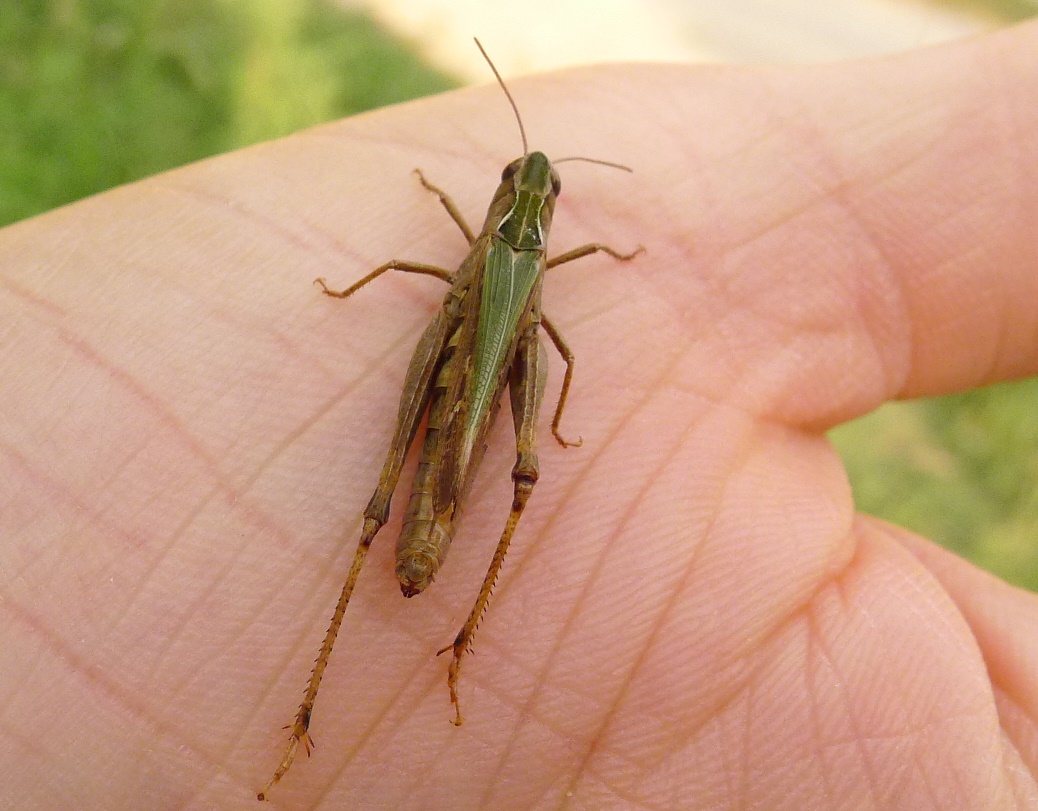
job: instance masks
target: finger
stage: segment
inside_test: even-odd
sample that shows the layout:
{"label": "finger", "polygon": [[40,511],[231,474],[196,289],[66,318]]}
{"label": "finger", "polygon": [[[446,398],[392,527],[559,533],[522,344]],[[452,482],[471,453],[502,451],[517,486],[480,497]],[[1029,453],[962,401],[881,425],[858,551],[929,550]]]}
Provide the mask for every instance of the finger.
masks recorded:
{"label": "finger", "polygon": [[859,312],[867,334],[877,347],[887,347],[888,395],[900,397],[943,394],[1038,371],[1038,283],[1034,221],[1038,210],[1038,145],[1031,136],[1038,122],[1038,27],[1030,24],[1003,35],[915,54],[857,70],[862,84],[849,95],[825,77],[815,86],[814,112],[827,112],[835,125],[827,145],[837,171],[846,172],[851,187],[832,196],[860,229],[857,241],[869,283],[882,287],[887,306]]}
{"label": "finger", "polygon": [[[737,397],[743,406],[785,422],[826,427],[868,411],[890,398],[945,393],[1038,371],[1038,280],[1034,223],[1038,217],[1038,146],[1030,135],[1038,126],[1038,26],[1032,24],[986,39],[869,62],[768,72],[688,70],[658,116],[638,130],[649,83],[621,114],[652,148],[635,168],[640,188],[626,197],[646,217],[638,237],[648,248],[638,266],[649,270],[638,297],[656,296],[654,344],[694,346],[676,374],[703,389],[712,383],[702,370],[718,358],[725,364],[708,396]],[[662,314],[680,314],[680,334],[668,334]]]}
{"label": "finger", "polygon": [[1028,769],[1033,773],[1038,772],[1038,681],[1034,678],[1038,670],[1038,599],[1034,594],[1011,586],[925,539],[897,527],[887,526],[887,533],[914,554],[940,583],[950,596],[968,624],[980,648],[995,691],[1002,726],[1017,748]]}

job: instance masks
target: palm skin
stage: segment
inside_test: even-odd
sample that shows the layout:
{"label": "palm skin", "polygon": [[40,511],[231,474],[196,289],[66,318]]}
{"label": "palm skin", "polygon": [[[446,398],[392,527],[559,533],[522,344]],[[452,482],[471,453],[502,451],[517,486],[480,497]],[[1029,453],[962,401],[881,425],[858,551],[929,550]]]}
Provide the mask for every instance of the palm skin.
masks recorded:
{"label": "palm skin", "polygon": [[[1033,223],[1038,219],[1038,25],[950,46],[861,64],[792,69],[615,66],[571,71],[512,83],[534,149],[630,163],[635,175],[567,163],[550,242],[552,255],[591,240],[647,251],[629,264],[598,256],[549,272],[543,305],[578,357],[563,433],[584,436],[581,449],[560,449],[543,426],[540,478],[460,682],[467,723],[452,728],[440,648],[451,640],[470,607],[509,505],[514,446],[507,418],[495,427],[482,473],[439,581],[416,600],[401,600],[392,572],[393,521],[375,541],[314,711],[315,756],[296,765],[270,798],[285,808],[1024,809],[1038,804],[1038,602],[907,532],[855,513],[844,469],[823,432],[893,399],[942,394],[1038,372],[1038,287]],[[24,807],[248,808],[273,769],[359,531],[361,512],[375,482],[409,350],[443,293],[438,281],[391,274],[344,303],[320,296],[314,277],[342,287],[391,257],[455,266],[466,250],[457,230],[409,172],[418,165],[476,224],[518,139],[499,89],[489,85],[361,116],[169,173],[3,230],[5,508],[0,513],[4,789]],[[563,366],[554,360],[549,401]]]}

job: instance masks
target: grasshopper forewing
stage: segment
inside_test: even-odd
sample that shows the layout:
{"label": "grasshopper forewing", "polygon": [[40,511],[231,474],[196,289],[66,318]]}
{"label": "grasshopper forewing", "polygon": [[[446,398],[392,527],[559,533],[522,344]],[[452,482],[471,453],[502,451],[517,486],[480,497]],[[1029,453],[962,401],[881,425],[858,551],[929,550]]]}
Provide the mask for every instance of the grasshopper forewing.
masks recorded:
{"label": "grasshopper forewing", "polygon": [[[542,326],[568,365],[552,423],[552,432],[562,445],[570,445],[558,431],[572,377],[574,358],[557,329],[541,314],[541,295],[544,270],[600,251],[622,260],[632,259],[642,248],[624,255],[601,243],[586,244],[548,261],[546,243],[561,183],[555,168],[543,152],[530,152],[519,120],[525,154],[506,165],[479,235],[475,237],[450,197],[415,170],[424,186],[436,194],[471,246],[456,272],[425,264],[397,261],[385,263],[345,290],[335,292],[317,280],[327,295],[345,299],[389,269],[435,276],[451,284],[440,309],[425,331],[412,355],[400,403],[394,435],[376,488],[366,508],[360,541],[291,730],[290,740],[280,765],[258,796],[261,801],[289,768],[301,741],[309,754],[312,743],[307,733],[313,705],[350,597],[373,539],[388,519],[390,504],[406,456],[423,415],[428,412],[428,424],[396,554],[396,574],[405,597],[417,595],[431,584],[447,553],[463,505],[478,468],[503,390],[509,386],[518,457],[512,472],[514,495],[510,513],[477,598],[454,642],[439,652],[453,651],[447,679],[457,726],[462,723],[457,688],[461,660],[470,647],[517,524],[539,475],[535,444],[536,422],[545,385],[547,361],[537,333]],[[518,117],[518,110],[493,63],[489,63]]]}

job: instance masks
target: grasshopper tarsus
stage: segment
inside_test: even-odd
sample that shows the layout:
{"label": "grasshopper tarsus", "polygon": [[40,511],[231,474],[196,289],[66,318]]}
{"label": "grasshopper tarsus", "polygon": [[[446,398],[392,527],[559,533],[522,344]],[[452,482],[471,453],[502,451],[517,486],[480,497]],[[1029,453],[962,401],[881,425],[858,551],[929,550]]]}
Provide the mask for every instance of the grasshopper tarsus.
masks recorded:
{"label": "grasshopper tarsus", "polygon": [[[326,281],[322,276],[314,280],[314,284],[319,286],[324,294],[330,297],[339,298],[345,298],[353,294],[363,284],[355,284],[343,290],[334,290],[329,287]],[[360,281],[364,283],[370,280],[366,279]]]}
{"label": "grasshopper tarsus", "polygon": [[464,628],[454,643],[440,650],[437,655],[452,649],[453,655],[448,671],[448,685],[451,703],[455,711],[455,716],[450,722],[455,726],[462,726],[463,718],[460,708],[460,702],[457,688],[459,679],[461,659],[463,654],[472,652],[469,646],[470,639],[463,638]]}
{"label": "grasshopper tarsus", "polygon": [[454,642],[438,650],[436,655],[439,656],[452,650],[452,660],[448,670],[448,685],[451,703],[455,710],[455,718],[451,719],[451,723],[455,726],[461,726],[463,722],[457,689],[460,667],[461,656],[465,653],[472,653],[470,645],[471,637],[466,635],[466,628],[462,628]]}
{"label": "grasshopper tarsus", "polygon": [[462,213],[448,193],[428,180],[419,168],[415,168],[414,171],[423,186],[429,191],[436,195],[452,220],[458,225],[470,247],[476,242],[476,237]]}
{"label": "grasshopper tarsus", "polygon": [[300,742],[302,742],[309,758],[311,749],[316,748],[311,737],[306,730],[294,729],[287,748],[281,762],[273,775],[257,794],[257,800],[261,802],[266,801],[270,791],[280,780],[289,769],[293,761]]}
{"label": "grasshopper tarsus", "polygon": [[553,426],[552,431],[554,437],[561,446],[565,448],[577,448],[582,446],[583,442],[582,436],[578,436],[577,441],[571,441],[564,438]]}

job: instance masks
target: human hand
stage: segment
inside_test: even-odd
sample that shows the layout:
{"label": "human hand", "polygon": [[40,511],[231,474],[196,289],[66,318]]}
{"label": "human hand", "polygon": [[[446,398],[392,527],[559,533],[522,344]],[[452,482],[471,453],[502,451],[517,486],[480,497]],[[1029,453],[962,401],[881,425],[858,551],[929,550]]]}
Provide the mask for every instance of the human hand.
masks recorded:
{"label": "human hand", "polygon": [[[594,240],[647,251],[631,264],[596,257],[549,273],[543,304],[578,356],[564,428],[585,446],[563,451],[541,427],[541,476],[460,682],[467,724],[452,728],[442,657],[473,600],[511,499],[512,427],[501,419],[440,580],[416,600],[401,600],[392,572],[393,522],[375,541],[314,711],[315,758],[298,762],[270,798],[287,808],[1029,808],[1037,802],[1038,602],[907,532],[855,513],[845,474],[823,431],[892,399],[939,394],[1038,372],[1038,283],[1034,255],[1038,25],[887,60],[793,69],[615,66],[567,72],[511,83],[534,148],[630,163],[635,175],[566,163],[549,253]],[[248,808],[274,767],[354,546],[387,441],[408,354],[444,289],[439,282],[392,273],[345,303],[320,296],[313,278],[344,286],[391,257],[455,266],[466,250],[454,226],[409,173],[418,165],[477,223],[519,139],[498,88],[488,85],[347,120],[150,179],[2,231],[6,507],[0,512],[5,792],[22,808]],[[553,357],[549,407],[562,372]]]}

